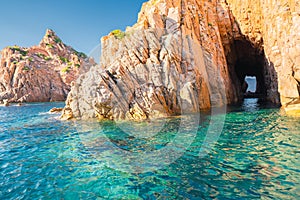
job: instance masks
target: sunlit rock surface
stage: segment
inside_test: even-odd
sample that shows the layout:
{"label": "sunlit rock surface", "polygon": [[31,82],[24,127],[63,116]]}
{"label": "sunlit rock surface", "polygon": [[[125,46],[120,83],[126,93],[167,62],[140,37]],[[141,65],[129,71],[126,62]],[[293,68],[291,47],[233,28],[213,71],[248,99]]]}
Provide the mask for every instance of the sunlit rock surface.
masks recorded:
{"label": "sunlit rock surface", "polygon": [[64,101],[69,93],[71,87],[71,83],[82,73],[86,72],[92,64],[96,64],[85,55],[64,44],[58,36],[51,30],[47,30],[45,35],[39,45],[28,48],[24,48],[17,46],[12,46],[4,48],[1,52],[0,73],[0,100],[7,100],[10,102],[37,102],[60,101]]}
{"label": "sunlit rock surface", "polygon": [[232,0],[224,1],[166,0],[151,0],[143,5],[137,23],[132,27],[128,27],[124,33],[116,30],[101,39],[102,47],[101,64],[92,68],[78,79],[72,88],[66,103],[64,118],[88,118],[141,120],[191,112],[196,112],[200,110],[235,103],[242,100],[243,96],[246,76],[255,76],[257,80],[257,92],[267,100],[276,104],[285,106],[293,104],[299,100],[299,25],[299,3],[295,1],[236,1]]}

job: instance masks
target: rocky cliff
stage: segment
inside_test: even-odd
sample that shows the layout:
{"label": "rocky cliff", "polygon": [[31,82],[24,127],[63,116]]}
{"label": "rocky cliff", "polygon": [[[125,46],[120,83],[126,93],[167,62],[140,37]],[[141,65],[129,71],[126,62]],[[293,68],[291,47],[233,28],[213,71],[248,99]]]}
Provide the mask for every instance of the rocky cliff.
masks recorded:
{"label": "rocky cliff", "polygon": [[86,72],[94,62],[85,55],[64,44],[60,38],[51,30],[47,30],[45,35],[39,45],[28,48],[24,48],[17,46],[12,46],[4,48],[1,52],[0,73],[0,101],[7,100],[10,102],[36,102],[59,101],[64,101],[69,93],[71,87],[71,83],[82,73]]}
{"label": "rocky cliff", "polygon": [[[261,76],[261,80],[260,83],[269,100],[280,104],[288,111],[295,109],[295,111],[300,110],[300,25],[300,2],[295,0],[262,0],[251,0],[246,1],[232,0],[227,0],[226,6],[230,11],[231,15],[239,26],[241,35],[254,47],[261,50],[263,58],[261,75],[257,75],[257,77]],[[237,46],[239,51],[243,50]],[[249,61],[253,63],[253,59]]]}
{"label": "rocky cliff", "polygon": [[227,104],[233,104],[241,100],[245,91],[245,76],[257,76],[257,93],[261,94],[268,101],[285,106],[299,103],[299,29],[299,5],[295,0],[287,1],[259,0],[255,1],[215,0],[151,0],[143,5],[137,23],[123,32],[117,30],[102,38],[102,48],[101,65],[93,67],[76,81],[67,99],[67,105],[64,111],[63,118],[99,118],[140,120],[198,111],[204,109]]}

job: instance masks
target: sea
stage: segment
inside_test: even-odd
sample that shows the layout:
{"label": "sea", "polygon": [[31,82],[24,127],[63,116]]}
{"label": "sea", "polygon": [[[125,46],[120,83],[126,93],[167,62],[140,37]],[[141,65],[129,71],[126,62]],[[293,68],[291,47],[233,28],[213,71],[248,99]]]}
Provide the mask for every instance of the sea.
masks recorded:
{"label": "sea", "polygon": [[88,120],[76,121],[61,121],[58,114],[52,114],[47,111],[54,107],[63,107],[65,103],[39,103],[25,104],[21,106],[0,107],[0,200],[37,199],[152,199],[294,199],[300,199],[300,118],[285,116],[280,109],[261,102],[257,99],[247,99],[240,105],[226,108],[225,112],[206,112],[141,122],[120,122]]}

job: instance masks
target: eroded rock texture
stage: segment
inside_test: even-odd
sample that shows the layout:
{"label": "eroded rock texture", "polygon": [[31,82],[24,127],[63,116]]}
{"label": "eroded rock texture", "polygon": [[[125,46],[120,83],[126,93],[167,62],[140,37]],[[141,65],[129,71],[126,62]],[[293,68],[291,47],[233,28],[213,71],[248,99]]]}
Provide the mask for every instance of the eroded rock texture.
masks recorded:
{"label": "eroded rock texture", "polygon": [[7,47],[1,51],[0,76],[0,100],[7,100],[10,102],[37,102],[60,101],[64,101],[69,93],[71,87],[71,83],[82,73],[86,72],[94,62],[88,58],[83,54],[76,51],[63,43],[59,37],[51,30],[47,30],[45,35],[38,46],[34,46],[29,48],[24,48],[16,46]]}
{"label": "eroded rock texture", "polygon": [[143,5],[138,21],[133,27],[127,28],[126,32],[114,31],[109,35],[102,38],[102,49],[101,64],[92,68],[78,79],[72,88],[67,100],[67,105],[64,111],[63,119],[76,118],[123,119],[140,120],[198,111],[202,109],[236,103],[243,98],[245,75],[257,76],[257,92],[263,94],[267,100],[279,104],[280,102],[284,105],[293,104],[299,100],[299,81],[298,77],[299,61],[299,26],[299,4],[294,1],[239,1],[230,0],[226,1],[209,0],[151,0]]}
{"label": "eroded rock texture", "polygon": [[[260,54],[264,57],[262,65],[254,65],[257,66],[262,66],[262,73],[256,77],[262,76],[261,77],[260,85],[264,84],[263,89],[266,94],[268,99],[276,103],[281,103],[283,107],[298,107],[294,104],[300,104],[299,93],[300,91],[299,86],[300,80],[299,76],[300,66],[300,5],[299,1],[293,0],[288,1],[286,0],[253,0],[249,1],[227,0],[228,4],[227,5],[240,28],[240,32],[246,40],[250,42],[253,47],[265,51]],[[238,50],[242,50],[240,47]]]}

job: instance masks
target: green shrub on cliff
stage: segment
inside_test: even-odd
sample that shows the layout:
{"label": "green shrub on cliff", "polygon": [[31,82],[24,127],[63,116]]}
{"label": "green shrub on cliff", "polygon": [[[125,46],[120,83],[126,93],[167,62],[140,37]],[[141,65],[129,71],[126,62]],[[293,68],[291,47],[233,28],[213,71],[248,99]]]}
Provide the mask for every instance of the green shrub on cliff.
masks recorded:
{"label": "green shrub on cliff", "polygon": [[10,48],[12,50],[20,51],[20,47],[16,45],[12,46],[7,47]]}
{"label": "green shrub on cliff", "polygon": [[13,46],[9,46],[10,49],[14,51],[19,51],[22,56],[26,56],[28,52],[24,50],[22,50],[19,46],[15,45]]}
{"label": "green shrub on cliff", "polygon": [[25,71],[29,71],[31,69],[27,66],[24,66],[23,69]]}
{"label": "green shrub on cliff", "polygon": [[71,67],[69,66],[67,66],[60,71],[63,73],[68,73],[70,71]]}
{"label": "green shrub on cliff", "polygon": [[26,56],[28,52],[23,50],[20,50],[20,54],[23,56]]}
{"label": "green shrub on cliff", "polygon": [[40,58],[45,58],[45,55],[41,53],[36,53],[36,55]]}
{"label": "green shrub on cliff", "polygon": [[46,47],[50,48],[54,48],[55,47],[51,44],[47,43],[46,46]]}
{"label": "green shrub on cliff", "polygon": [[126,36],[125,32],[122,32],[122,31],[118,29],[111,32],[111,34],[115,36],[115,38],[122,40],[120,39],[122,39]]}
{"label": "green shrub on cliff", "polygon": [[76,52],[76,54],[78,57],[87,58],[87,55],[81,52]]}
{"label": "green shrub on cliff", "polygon": [[66,58],[61,56],[59,57],[62,62],[67,63],[70,61]]}
{"label": "green shrub on cliff", "polygon": [[48,61],[52,59],[51,57],[44,57],[45,60]]}
{"label": "green shrub on cliff", "polygon": [[52,59],[50,56],[46,56],[45,54],[40,53],[36,53],[37,56],[45,60],[46,61],[48,61]]}
{"label": "green shrub on cliff", "polygon": [[56,38],[54,39],[55,43],[62,43],[62,40],[60,38]]}
{"label": "green shrub on cliff", "polygon": [[79,57],[83,58],[87,58],[87,55],[85,53],[76,51],[76,50],[72,48],[72,50],[75,54],[76,55]]}

